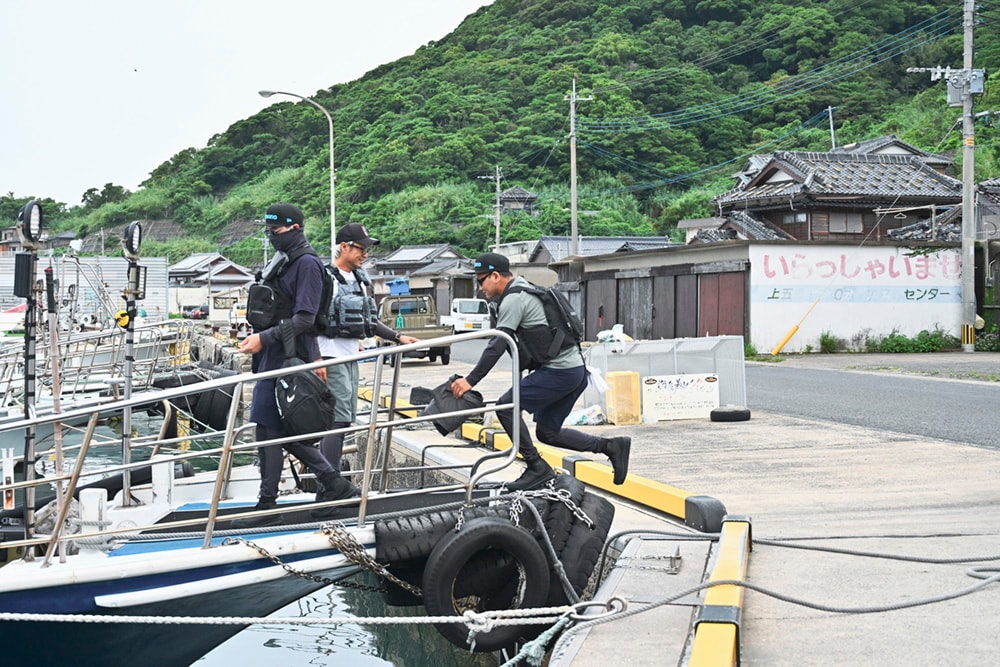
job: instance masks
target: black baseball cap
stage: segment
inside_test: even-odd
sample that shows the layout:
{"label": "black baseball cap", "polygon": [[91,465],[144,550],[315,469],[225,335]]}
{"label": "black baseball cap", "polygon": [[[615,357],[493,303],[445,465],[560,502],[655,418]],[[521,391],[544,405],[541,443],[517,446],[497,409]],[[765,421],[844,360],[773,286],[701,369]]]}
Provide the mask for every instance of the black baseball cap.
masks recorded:
{"label": "black baseball cap", "polygon": [[335,239],[337,243],[355,243],[366,246],[377,245],[380,243],[379,239],[370,236],[365,226],[361,224],[353,223],[342,227],[337,231]]}
{"label": "black baseball cap", "polygon": [[501,273],[510,273],[510,267],[509,259],[506,256],[496,253],[483,253],[475,258],[473,265],[473,273],[478,274],[491,273],[495,271]]}
{"label": "black baseball cap", "polygon": [[287,226],[298,225],[304,228],[304,217],[302,211],[296,206],[286,203],[276,203],[267,208],[264,220],[265,226],[283,227]]}

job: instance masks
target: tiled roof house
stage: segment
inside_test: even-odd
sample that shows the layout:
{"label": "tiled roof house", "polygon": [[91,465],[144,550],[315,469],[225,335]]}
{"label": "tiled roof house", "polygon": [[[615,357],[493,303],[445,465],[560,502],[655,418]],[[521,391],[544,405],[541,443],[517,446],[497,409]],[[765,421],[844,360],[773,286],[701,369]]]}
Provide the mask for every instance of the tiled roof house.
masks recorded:
{"label": "tiled roof house", "polygon": [[691,242],[708,242],[730,238],[761,240],[793,239],[798,240],[878,240],[889,238],[888,231],[927,219],[961,203],[962,181],[942,174],[945,158],[919,150],[891,136],[824,152],[779,151],[763,159],[758,155],[738,174],[736,187],[714,199],[721,217],[727,220],[716,230],[700,230]]}

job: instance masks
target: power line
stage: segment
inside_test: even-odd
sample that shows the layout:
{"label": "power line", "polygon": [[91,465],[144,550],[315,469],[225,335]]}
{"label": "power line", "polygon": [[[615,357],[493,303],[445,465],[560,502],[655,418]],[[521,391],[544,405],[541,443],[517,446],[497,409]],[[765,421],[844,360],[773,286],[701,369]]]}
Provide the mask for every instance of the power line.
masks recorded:
{"label": "power line", "polygon": [[838,59],[802,75],[790,77],[771,87],[760,88],[749,94],[735,95],[703,105],[648,116],[593,119],[580,118],[580,128],[592,132],[620,132],[653,130],[694,124],[755,109],[851,76],[937,39],[953,30],[955,22],[953,16],[960,16],[954,11],[945,11],[869,47]]}

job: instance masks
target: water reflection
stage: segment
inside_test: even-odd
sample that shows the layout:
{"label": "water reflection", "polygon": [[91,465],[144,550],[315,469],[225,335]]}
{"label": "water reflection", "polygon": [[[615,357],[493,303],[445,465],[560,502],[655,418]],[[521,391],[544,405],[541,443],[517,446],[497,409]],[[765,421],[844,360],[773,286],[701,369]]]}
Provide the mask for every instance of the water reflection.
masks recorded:
{"label": "water reflection", "polygon": [[[430,624],[309,626],[259,625],[247,629],[215,649],[195,664],[199,667],[229,667],[233,664],[244,663],[259,664],[264,659],[268,665],[293,667],[338,664],[366,667],[383,666],[408,667],[495,667],[500,663],[493,654],[475,654],[459,648],[445,640]],[[380,594],[369,591],[332,586],[323,589],[281,609],[273,616],[323,618],[348,616],[363,617],[426,617],[423,606],[393,607],[385,604]],[[374,575],[364,575],[349,580],[368,585],[376,585]]]}

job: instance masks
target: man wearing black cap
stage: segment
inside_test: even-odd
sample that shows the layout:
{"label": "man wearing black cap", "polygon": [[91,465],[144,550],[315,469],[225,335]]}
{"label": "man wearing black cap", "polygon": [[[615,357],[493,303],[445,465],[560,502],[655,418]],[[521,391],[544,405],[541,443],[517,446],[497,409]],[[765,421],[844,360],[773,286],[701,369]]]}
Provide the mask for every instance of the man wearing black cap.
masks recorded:
{"label": "man wearing black cap", "polygon": [[[334,288],[333,296],[335,300],[339,292],[369,295],[372,287],[367,275],[361,268],[372,246],[379,244],[379,240],[370,236],[366,227],[360,224],[348,224],[339,229],[335,238],[337,245],[336,256],[329,268],[340,274],[333,282]],[[335,429],[345,428],[355,423],[359,384],[359,369],[357,363],[345,363],[331,366],[327,370],[327,384],[335,398]],[[338,476],[328,491],[332,498],[341,499],[361,494],[358,488],[339,476],[342,456],[344,433],[338,433],[325,436],[321,442],[321,450]],[[355,354],[359,351],[359,336],[335,334],[330,336],[319,335],[318,340],[320,353],[324,359],[337,358]],[[419,339],[402,335],[376,320],[374,333],[384,339],[406,344],[415,342]]]}
{"label": "man wearing black cap", "polygon": [[[262,372],[281,368],[286,360],[282,329],[290,327],[294,333],[296,354],[304,361],[311,362],[320,358],[314,330],[316,315],[320,305],[323,283],[323,265],[305,238],[303,214],[297,206],[278,202],[267,209],[264,222],[266,235],[275,250],[295,258],[278,273],[278,286],[283,293],[293,297],[292,316],[262,331],[256,331],[240,343],[239,352],[252,354],[252,371]],[[270,445],[257,448],[261,478],[258,504],[254,510],[275,508],[283,461],[282,447],[308,466],[324,484],[332,485],[338,478],[331,465],[318,449],[297,442],[281,445]],[[266,379],[255,382],[251,405],[250,420],[256,423],[256,441],[265,441],[285,436],[275,397],[275,379]],[[273,515],[236,521],[241,527],[280,524],[280,517]],[[316,499],[321,502],[334,499],[320,494]],[[316,373],[325,379],[325,369],[319,369]]]}
{"label": "man wearing black cap", "polygon": [[[604,438],[562,427],[563,423],[587,385],[587,371],[579,345],[568,345],[541,366],[523,377],[520,382],[520,407],[534,415],[537,439],[547,444],[572,450],[601,453],[608,456],[613,467],[615,484],[622,484],[627,476],[631,437]],[[486,297],[496,303],[498,308],[496,328],[513,336],[520,346],[529,338],[536,340],[550,331],[541,299],[537,296],[515,288],[530,285],[524,278],[511,275],[508,257],[494,253],[484,253],[475,258],[473,267],[476,280]],[[518,479],[506,485],[509,490],[526,490],[538,488],[554,477],[554,471],[542,458],[533,443],[526,423],[522,418],[519,431],[519,448],[527,468]],[[457,378],[451,386],[454,397],[459,398],[479,382],[493,367],[508,347],[500,337],[491,339],[473,370],[464,378]],[[497,411],[497,416],[508,435],[513,438],[513,409]],[[512,402],[512,388],[498,399],[499,404]]]}

